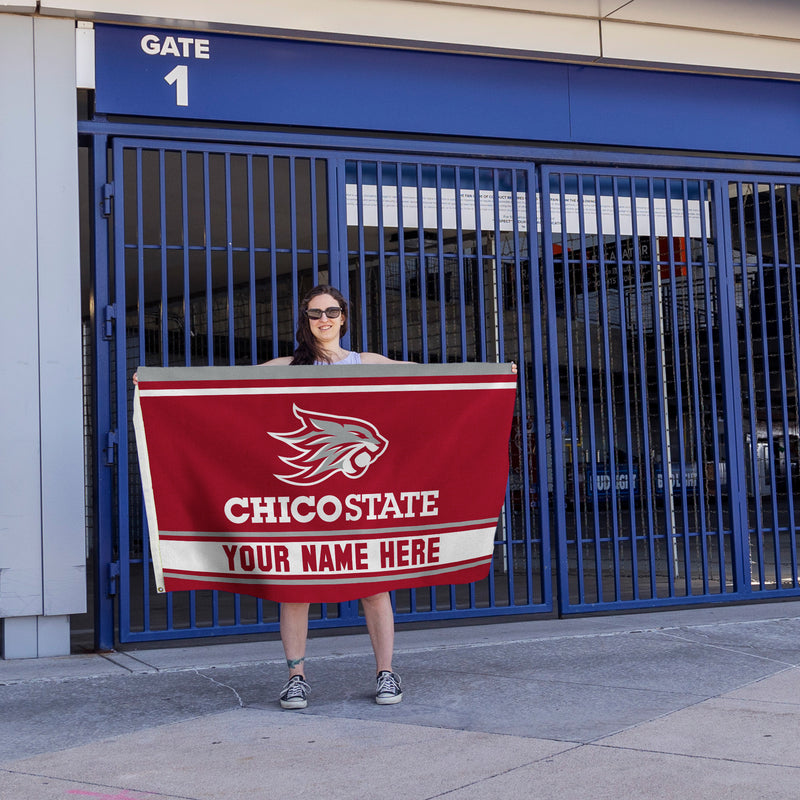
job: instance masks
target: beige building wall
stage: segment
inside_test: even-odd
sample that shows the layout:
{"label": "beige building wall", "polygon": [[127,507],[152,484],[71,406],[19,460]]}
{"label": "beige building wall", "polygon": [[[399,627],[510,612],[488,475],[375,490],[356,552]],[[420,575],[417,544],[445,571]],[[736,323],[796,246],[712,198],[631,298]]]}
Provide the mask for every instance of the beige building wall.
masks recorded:
{"label": "beige building wall", "polygon": [[[800,79],[800,4],[794,0],[543,0],[297,0],[239,0],[235,3],[221,3],[216,0],[87,0],[78,6],[68,0],[41,0],[39,14],[95,21],[127,22],[157,26],[239,32],[321,40],[493,54],[662,69],[679,69]],[[0,3],[0,8],[33,14],[36,3]]]}

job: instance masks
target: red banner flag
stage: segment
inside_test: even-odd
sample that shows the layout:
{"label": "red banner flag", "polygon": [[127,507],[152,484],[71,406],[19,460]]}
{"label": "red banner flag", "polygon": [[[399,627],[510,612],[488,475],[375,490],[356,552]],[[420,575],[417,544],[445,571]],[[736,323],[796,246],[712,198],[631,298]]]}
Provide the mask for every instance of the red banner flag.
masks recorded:
{"label": "red banner flag", "polygon": [[338,602],[395,589],[476,581],[487,575],[508,476],[508,446],[517,381],[510,365],[454,364],[309,367],[140,368],[134,402],[134,421],[155,576],[159,590],[218,589],[286,602]]}

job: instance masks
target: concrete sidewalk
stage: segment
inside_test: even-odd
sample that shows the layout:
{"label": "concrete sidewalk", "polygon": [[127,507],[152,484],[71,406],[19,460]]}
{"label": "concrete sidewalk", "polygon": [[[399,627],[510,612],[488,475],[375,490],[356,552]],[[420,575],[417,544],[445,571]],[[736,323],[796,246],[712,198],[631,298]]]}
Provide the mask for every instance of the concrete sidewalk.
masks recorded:
{"label": "concrete sidewalk", "polygon": [[367,635],[318,637],[310,642],[307,676],[312,685],[311,703],[305,711],[282,711],[275,700],[286,675],[280,642],[211,645],[0,663],[0,799],[5,800],[67,800],[83,796],[116,800],[271,798],[423,799],[524,798],[569,800],[587,798],[797,799],[800,795],[800,602],[783,603],[563,620],[540,620],[398,632],[395,666],[404,679],[405,698],[399,706],[376,706],[371,652]]}

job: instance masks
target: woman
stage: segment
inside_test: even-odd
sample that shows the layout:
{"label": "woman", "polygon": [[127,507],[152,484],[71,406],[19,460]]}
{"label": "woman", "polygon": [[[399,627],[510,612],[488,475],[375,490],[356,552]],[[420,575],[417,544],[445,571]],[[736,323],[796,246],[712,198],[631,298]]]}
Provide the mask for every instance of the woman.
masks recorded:
{"label": "woman", "polygon": [[[321,285],[311,290],[301,302],[296,335],[297,345],[293,356],[273,359],[266,365],[333,365],[407,363],[395,361],[377,353],[348,351],[341,346],[341,337],[347,332],[348,306],[342,294],[333,286]],[[368,631],[375,655],[377,674],[376,703],[381,704],[395,704],[402,700],[401,679],[393,670],[392,662],[394,641],[394,617],[389,592],[384,592],[361,599]],[[289,670],[289,678],[280,695],[280,705],[287,709],[305,708],[310,687],[303,676],[308,626],[309,603],[282,603],[281,607],[280,624],[281,637]]]}

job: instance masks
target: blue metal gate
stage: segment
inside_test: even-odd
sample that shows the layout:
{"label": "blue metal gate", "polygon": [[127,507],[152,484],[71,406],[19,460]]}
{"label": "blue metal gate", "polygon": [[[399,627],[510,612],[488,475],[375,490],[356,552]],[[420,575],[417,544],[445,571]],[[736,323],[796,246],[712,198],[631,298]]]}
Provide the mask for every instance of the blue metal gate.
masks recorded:
{"label": "blue metal gate", "polygon": [[[372,160],[318,151],[117,138],[112,145],[112,181],[103,187],[109,214],[113,208],[113,301],[106,310],[109,327],[115,319],[110,423],[117,446],[114,501],[117,525],[118,637],[121,642],[278,630],[277,605],[245,596],[203,591],[158,595],[153,584],[131,421],[131,377],[137,366],[256,364],[292,352],[298,298],[318,282],[332,282],[350,295],[352,315],[350,347],[423,362],[516,360],[520,366],[521,387],[512,445],[512,474],[504,514],[498,526],[493,573],[479,584],[397,592],[394,598],[397,621],[520,613],[551,608],[549,539],[546,534],[547,492],[538,492],[538,476],[547,474],[545,450],[535,445],[546,440],[542,363],[530,354],[542,352],[538,265],[531,267],[527,233],[533,229],[533,173],[516,165],[479,161]],[[358,602],[321,605],[311,612],[313,628],[359,624]]]}
{"label": "blue metal gate", "polygon": [[748,587],[756,597],[798,594],[798,506],[800,502],[800,402],[798,395],[800,347],[800,297],[798,293],[798,253],[800,249],[800,180],[740,176],[727,182],[726,196],[729,202],[732,275],[737,331],[737,347],[741,392],[739,443],[740,502],[745,554],[749,554]]}
{"label": "blue metal gate", "polygon": [[[96,135],[95,170],[103,202],[96,221],[97,275],[103,273],[104,215],[110,219],[108,305],[98,313],[98,335],[114,341],[109,363],[98,353],[98,424],[109,427],[106,445],[114,486],[98,478],[104,535],[99,552],[111,562],[99,594],[103,620],[111,606],[102,589],[117,584],[118,640],[125,642],[278,630],[277,606],[248,597],[210,592],[157,594],[153,585],[130,420],[131,376],[137,365],[255,364],[292,351],[297,299],[318,281],[338,284],[352,301],[351,347],[420,362],[515,360],[519,365],[520,391],[511,445],[511,474],[490,576],[480,584],[398,592],[394,596],[398,622],[553,611],[555,594],[561,614],[798,594],[797,513],[800,478],[800,324],[796,255],[800,242],[800,181],[709,173],[532,165],[530,161],[417,155],[130,138],[112,138],[107,165],[104,136]],[[360,624],[358,603],[320,605],[311,614],[314,628]],[[551,549],[558,583],[551,585]]]}
{"label": "blue metal gate", "polygon": [[559,606],[563,613],[730,600],[798,589],[794,490],[798,480],[798,308],[795,269],[797,189],[784,183],[732,180],[704,174],[670,174],[543,168],[543,248],[547,283],[550,359],[555,368],[550,386],[554,430],[561,430],[563,446],[554,448],[556,526],[558,533]]}

